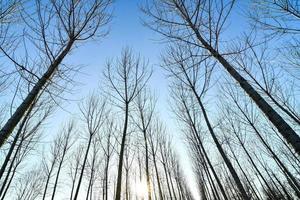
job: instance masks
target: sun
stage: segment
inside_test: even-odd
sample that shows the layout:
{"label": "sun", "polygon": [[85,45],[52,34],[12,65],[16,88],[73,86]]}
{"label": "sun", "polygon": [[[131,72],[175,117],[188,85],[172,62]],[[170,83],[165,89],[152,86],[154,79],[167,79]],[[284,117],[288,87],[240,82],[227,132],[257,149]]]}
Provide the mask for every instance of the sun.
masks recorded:
{"label": "sun", "polygon": [[136,196],[140,198],[145,198],[147,194],[147,186],[146,182],[142,180],[143,181],[137,182],[136,181],[135,187],[134,185],[133,191]]}

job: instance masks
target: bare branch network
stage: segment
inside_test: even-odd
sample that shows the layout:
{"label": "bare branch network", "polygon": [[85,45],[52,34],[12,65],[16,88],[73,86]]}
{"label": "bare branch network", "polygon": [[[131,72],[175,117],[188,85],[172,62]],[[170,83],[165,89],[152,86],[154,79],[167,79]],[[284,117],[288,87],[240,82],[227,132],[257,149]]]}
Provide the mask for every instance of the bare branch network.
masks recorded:
{"label": "bare branch network", "polygon": [[[199,200],[289,200],[300,199],[300,66],[300,0],[256,0],[246,1],[224,0],[149,0],[124,2],[109,0],[0,0],[0,196],[0,200],[54,200],[58,199],[81,200]],[[126,25],[131,23],[130,18],[120,19],[131,7],[133,2],[140,8],[131,15],[142,17],[141,30],[155,34],[162,42],[160,50],[146,46],[148,53],[160,52],[159,66],[152,60],[132,49],[130,44],[119,53],[109,31],[131,26],[116,27],[113,16]],[[77,49],[85,45],[87,53],[104,48],[98,40],[108,40],[115,54],[109,60],[100,54],[98,60],[108,60],[91,74],[99,74],[98,80],[90,80],[98,86],[91,89],[90,95],[81,98],[86,91],[76,90],[78,77],[82,76],[80,67],[70,63]],[[156,91],[165,91],[168,87],[168,100]],[[78,103],[71,102],[68,96],[72,96]],[[80,60],[84,57],[78,50]],[[122,39],[128,36],[119,34]]]}

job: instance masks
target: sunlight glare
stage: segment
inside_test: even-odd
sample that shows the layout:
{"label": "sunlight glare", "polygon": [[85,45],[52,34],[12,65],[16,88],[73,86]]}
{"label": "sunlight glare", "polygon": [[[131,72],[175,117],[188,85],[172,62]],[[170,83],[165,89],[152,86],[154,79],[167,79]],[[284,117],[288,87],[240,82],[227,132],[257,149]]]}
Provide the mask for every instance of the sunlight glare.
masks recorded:
{"label": "sunlight glare", "polygon": [[147,185],[145,181],[140,181],[142,182],[137,182],[134,189],[134,193],[137,197],[141,198],[145,198],[147,194]]}

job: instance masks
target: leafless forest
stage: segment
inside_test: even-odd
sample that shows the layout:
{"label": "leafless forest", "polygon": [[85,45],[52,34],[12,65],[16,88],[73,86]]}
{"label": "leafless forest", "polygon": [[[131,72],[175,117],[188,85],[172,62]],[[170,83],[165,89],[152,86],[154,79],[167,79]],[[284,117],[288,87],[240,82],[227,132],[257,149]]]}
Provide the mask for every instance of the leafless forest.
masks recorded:
{"label": "leafless forest", "polygon": [[[300,199],[300,38],[300,0],[142,0],[138,2],[142,18],[141,22],[149,31],[158,36],[163,46],[159,66],[152,66],[146,55],[142,55],[131,48],[130,44],[99,68],[98,88],[76,104],[76,116],[71,114],[68,121],[47,124],[68,100],[65,96],[72,93],[76,83],[75,77],[81,76],[79,66],[69,65],[66,61],[73,53],[89,42],[104,41],[110,33],[110,25],[114,20],[114,6],[119,0],[0,0],[0,200],[132,200],[289,200]],[[169,109],[162,111],[158,104],[159,95],[152,90],[151,79],[157,67],[163,71],[168,82]],[[242,34],[234,35],[237,28],[240,14],[247,25]],[[168,110],[175,120],[173,124],[167,123],[161,113]],[[188,152],[180,157],[177,147],[178,139]],[[187,167],[181,163],[186,159],[190,160],[192,173],[186,173]],[[241,8],[244,2],[249,6]]]}

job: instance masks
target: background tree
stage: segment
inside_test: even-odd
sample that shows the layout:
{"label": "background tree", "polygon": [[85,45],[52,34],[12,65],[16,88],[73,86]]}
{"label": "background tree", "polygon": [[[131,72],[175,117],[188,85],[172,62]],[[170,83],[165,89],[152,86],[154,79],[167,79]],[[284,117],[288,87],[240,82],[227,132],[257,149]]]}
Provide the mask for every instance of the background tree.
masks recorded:
{"label": "background tree", "polygon": [[[85,122],[87,138],[84,138],[87,140],[87,144],[82,162],[77,185],[73,199],[75,200],[78,198],[79,192],[84,174],[85,169],[88,159],[90,151],[91,146],[93,146],[94,150],[92,158],[92,162],[95,162],[96,157],[96,153],[98,153],[94,151],[98,151],[98,147],[95,147],[100,144],[98,143],[100,131],[102,131],[103,125],[107,116],[108,112],[106,106],[107,105],[105,100],[101,100],[96,96],[92,96],[86,100],[85,104],[81,106],[80,110],[83,117],[84,122]],[[95,177],[90,177],[90,181],[91,180]],[[95,170],[93,166],[91,171]],[[91,186],[90,183],[89,186]]]}
{"label": "background tree", "polygon": [[104,74],[107,84],[107,93],[111,96],[114,101],[114,104],[121,109],[124,113],[123,129],[121,135],[122,139],[121,140],[119,155],[118,173],[117,177],[116,194],[116,200],[120,200],[122,191],[121,189],[122,181],[122,172],[123,166],[124,152],[126,144],[126,137],[128,133],[129,110],[132,103],[137,96],[143,88],[148,80],[151,74],[146,69],[147,65],[145,61],[142,61],[139,57],[135,57],[129,49],[125,49],[122,53],[121,58],[113,63],[114,62],[108,62]]}
{"label": "background tree", "polygon": [[148,136],[150,123],[152,122],[152,118],[154,113],[155,105],[155,99],[150,95],[152,94],[147,93],[147,90],[143,90],[137,97],[136,102],[138,119],[136,123],[138,127],[138,128],[142,133],[144,142],[145,154],[145,167],[147,184],[148,196],[148,200],[152,200],[152,193],[151,188],[150,177],[149,160],[150,162],[149,155],[149,146],[148,142],[149,138]]}

